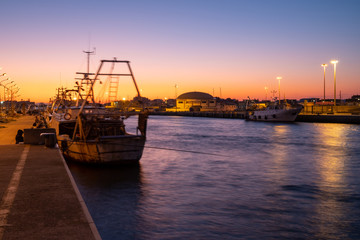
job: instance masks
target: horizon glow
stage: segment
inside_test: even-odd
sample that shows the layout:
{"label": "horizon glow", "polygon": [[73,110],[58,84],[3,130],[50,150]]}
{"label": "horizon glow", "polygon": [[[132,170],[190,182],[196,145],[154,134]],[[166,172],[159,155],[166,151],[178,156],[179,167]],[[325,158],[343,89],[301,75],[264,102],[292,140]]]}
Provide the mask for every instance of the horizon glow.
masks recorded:
{"label": "horizon glow", "polygon": [[[185,92],[196,91],[206,92],[217,97],[239,99],[254,98],[265,99],[267,93],[263,86],[268,86],[269,93],[278,88],[277,76],[282,76],[281,91],[289,99],[312,97],[323,98],[323,87],[324,69],[318,66],[337,58],[337,95],[341,94],[343,99],[359,94],[360,86],[360,49],[357,45],[360,41],[360,31],[356,31],[360,24],[360,2],[355,0],[342,1],[288,1],[284,0],[230,1],[167,1],[163,0],[147,1],[72,1],[50,2],[46,1],[24,2],[4,0],[1,17],[3,35],[0,44],[0,59],[1,73],[5,72],[21,88],[18,100],[23,99],[39,102],[46,102],[56,94],[56,88],[63,86],[71,89],[75,84],[75,72],[86,71],[86,56],[82,51],[96,48],[96,55],[91,56],[90,71],[95,72],[101,59],[110,59],[129,60],[142,96],[152,99],[172,98]],[[326,69],[326,98],[333,99],[333,66]],[[125,86],[124,93],[119,91],[119,99],[135,97],[136,93],[128,92]],[[0,86],[0,97],[3,90]]]}

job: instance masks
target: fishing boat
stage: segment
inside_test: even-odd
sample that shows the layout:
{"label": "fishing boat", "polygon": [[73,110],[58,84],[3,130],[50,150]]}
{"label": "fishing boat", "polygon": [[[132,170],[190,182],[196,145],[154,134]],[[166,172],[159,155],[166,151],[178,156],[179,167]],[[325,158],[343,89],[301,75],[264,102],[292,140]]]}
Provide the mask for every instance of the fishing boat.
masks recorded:
{"label": "fishing boat", "polygon": [[[50,126],[56,129],[58,143],[62,152],[66,159],[84,163],[99,164],[108,164],[112,165],[121,164],[129,164],[138,163],[141,158],[145,144],[147,123],[148,114],[144,111],[138,112],[130,112],[125,109],[106,108],[95,102],[94,93],[94,85],[98,81],[100,76],[126,76],[131,77],[137,93],[137,99],[141,99],[140,92],[136,83],[129,61],[115,60],[102,60],[96,74],[90,73],[78,73],[84,75],[79,84],[77,81],[77,89],[63,91],[53,105],[51,115]],[[102,72],[103,64],[125,64],[129,70],[126,73]],[[125,128],[125,120],[134,115],[138,116],[138,125],[135,133],[129,134]],[[76,102],[72,99],[66,99],[67,93],[71,91],[77,93]],[[85,82],[88,88],[86,96],[81,93]]]}
{"label": "fishing boat", "polygon": [[248,111],[247,120],[254,121],[276,122],[294,122],[297,116],[301,111],[303,106],[299,105],[290,105],[285,102],[283,103],[271,103],[267,106],[263,108],[257,109],[253,109]]}

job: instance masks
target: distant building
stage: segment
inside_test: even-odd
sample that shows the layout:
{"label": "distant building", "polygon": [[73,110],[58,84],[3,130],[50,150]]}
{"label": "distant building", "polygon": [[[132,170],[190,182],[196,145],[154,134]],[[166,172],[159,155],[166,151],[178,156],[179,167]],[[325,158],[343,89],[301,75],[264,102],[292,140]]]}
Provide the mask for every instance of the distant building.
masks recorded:
{"label": "distant building", "polygon": [[217,109],[218,111],[229,112],[235,111],[239,110],[239,101],[235,99],[228,98],[224,99],[217,97],[216,96]]}
{"label": "distant building", "polygon": [[346,99],[346,102],[359,103],[360,101],[360,95],[353,95],[350,99]]}
{"label": "distant building", "polygon": [[182,94],[176,99],[176,107],[174,108],[167,109],[167,111],[188,111],[192,112],[199,111],[216,111],[217,109],[216,99],[212,96],[209,94],[201,92],[190,92]]}
{"label": "distant building", "polygon": [[320,98],[303,98],[298,101],[301,103],[302,103],[306,101],[308,102],[312,102],[315,103],[320,101]]}

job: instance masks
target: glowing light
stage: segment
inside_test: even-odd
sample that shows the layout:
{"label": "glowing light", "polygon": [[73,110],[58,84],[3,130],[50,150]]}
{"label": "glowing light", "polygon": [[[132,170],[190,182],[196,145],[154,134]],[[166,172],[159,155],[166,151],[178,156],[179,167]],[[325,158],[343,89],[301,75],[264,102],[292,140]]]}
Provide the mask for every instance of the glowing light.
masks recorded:
{"label": "glowing light", "polygon": [[279,76],[275,78],[278,80],[278,85],[279,99],[279,104],[280,102],[280,97],[281,99],[280,90],[280,81],[282,78],[283,77]]}
{"label": "glowing light", "polygon": [[127,99],[124,97],[121,99],[124,101]]}
{"label": "glowing light", "polygon": [[264,88],[266,92],[265,100],[267,100],[267,96],[268,88],[266,85]]}
{"label": "glowing light", "polygon": [[[334,64],[334,106],[337,106],[336,105],[336,65],[338,62],[338,60],[331,60],[331,63]],[[335,107],[334,107],[334,111],[335,111]]]}
{"label": "glowing light", "polygon": [[325,102],[325,69],[327,66],[327,64],[323,64],[321,65],[324,69],[324,88],[323,92],[324,90],[324,95],[323,102]]}

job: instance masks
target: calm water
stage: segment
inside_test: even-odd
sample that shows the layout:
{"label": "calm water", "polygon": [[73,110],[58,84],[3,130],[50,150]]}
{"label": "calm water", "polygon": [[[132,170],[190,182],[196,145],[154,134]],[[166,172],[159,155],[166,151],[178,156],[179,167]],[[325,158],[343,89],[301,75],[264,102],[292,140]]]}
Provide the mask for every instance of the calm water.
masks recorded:
{"label": "calm water", "polygon": [[248,122],[241,120],[179,117],[151,116],[148,125],[148,141],[139,167],[116,169],[105,168],[98,169],[70,164],[70,168],[103,239],[360,239],[360,125],[301,123],[292,124]]}

